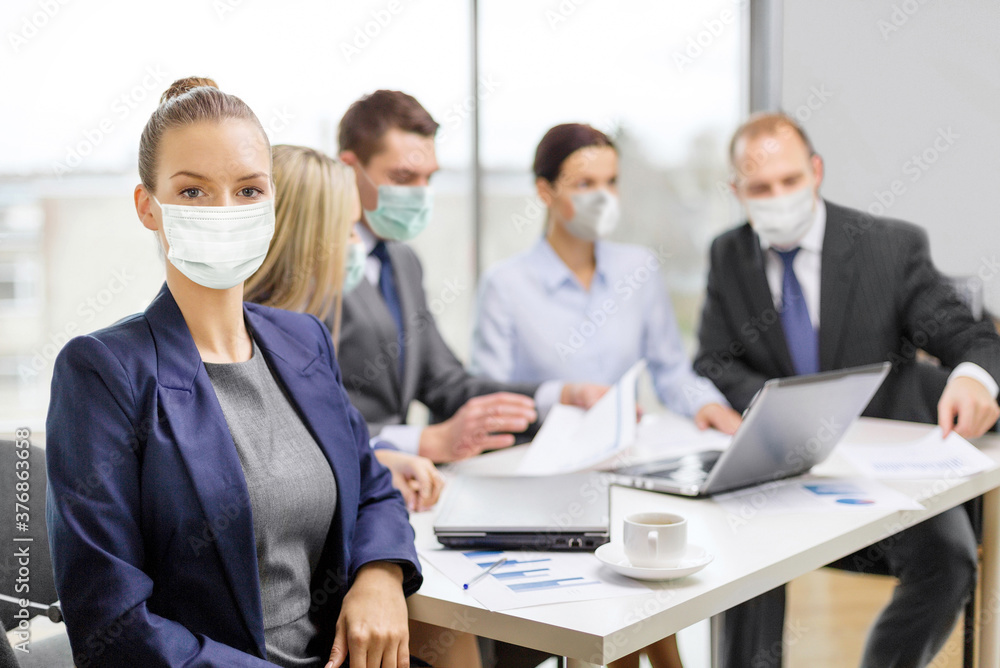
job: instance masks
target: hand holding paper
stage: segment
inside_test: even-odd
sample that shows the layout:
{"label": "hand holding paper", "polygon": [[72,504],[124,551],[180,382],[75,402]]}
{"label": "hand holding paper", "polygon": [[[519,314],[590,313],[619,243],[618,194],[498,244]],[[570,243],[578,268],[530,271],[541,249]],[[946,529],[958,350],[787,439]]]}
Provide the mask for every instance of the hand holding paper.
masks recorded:
{"label": "hand holding paper", "polygon": [[925,479],[949,477],[955,478],[973,475],[997,466],[995,462],[952,430],[946,438],[942,439],[942,429],[936,428],[924,437],[914,441],[886,444],[871,444],[845,443],[840,446],[842,454],[863,474],[869,477],[884,479]]}
{"label": "hand holding paper", "polygon": [[645,367],[645,360],[640,360],[587,411],[571,406],[560,404],[553,406],[516,472],[520,475],[551,475],[582,470],[603,462],[631,445],[636,438],[636,385],[639,374]]}

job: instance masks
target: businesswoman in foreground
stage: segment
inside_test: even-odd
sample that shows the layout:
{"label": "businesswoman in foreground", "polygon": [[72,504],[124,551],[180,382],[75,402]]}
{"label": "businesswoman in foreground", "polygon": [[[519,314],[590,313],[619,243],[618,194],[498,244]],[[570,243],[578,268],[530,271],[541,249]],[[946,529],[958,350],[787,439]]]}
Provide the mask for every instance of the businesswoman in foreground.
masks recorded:
{"label": "businesswoman in foreground", "polygon": [[405,596],[419,588],[420,575],[405,507],[387,472],[371,455],[365,423],[344,392],[328,329],[313,316],[243,303],[243,281],[261,265],[275,226],[270,146],[257,118],[240,99],[220,92],[209,79],[175,81],[146,125],[139,148],[140,184],[133,195],[141,224],[156,233],[166,255],[166,283],[145,312],[68,343],[56,361],[47,427],[48,519],[56,581],[77,666],[340,666],[349,653],[352,666],[408,666]]}

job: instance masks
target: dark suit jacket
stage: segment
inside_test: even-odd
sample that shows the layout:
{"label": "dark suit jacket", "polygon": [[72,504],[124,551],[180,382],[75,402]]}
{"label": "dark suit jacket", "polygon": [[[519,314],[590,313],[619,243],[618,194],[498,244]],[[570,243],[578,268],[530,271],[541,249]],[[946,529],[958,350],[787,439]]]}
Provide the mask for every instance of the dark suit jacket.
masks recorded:
{"label": "dark suit jacket", "polygon": [[[892,361],[892,371],[864,413],[868,416],[936,423],[936,405],[951,368],[964,361],[976,363],[996,378],[1000,378],[1000,339],[990,323],[977,321],[931,262],[926,232],[913,225],[827,203],[827,218],[821,262],[819,350],[821,370],[831,370],[884,361]],[[736,410],[744,410],[767,379],[794,375],[779,315],[774,307],[765,274],[763,254],[758,238],[748,223],[720,235],[712,244],[707,294],[703,310],[695,369],[717,385]],[[918,347],[941,359],[942,368],[916,363],[914,356]]]}
{"label": "dark suit jacket", "polygon": [[[354,405],[360,410],[373,434],[378,434],[385,425],[404,424],[411,401],[416,400],[426,405],[436,419],[448,419],[471,397],[502,391],[533,395],[537,389],[537,384],[507,384],[469,374],[439,334],[423,290],[421,265],[415,253],[406,244],[389,241],[387,247],[395,274],[404,324],[404,372],[401,380],[398,371],[398,347],[395,323],[377,287],[364,280],[344,298],[339,349],[339,356],[346,388]],[[332,329],[332,319],[327,323]]]}
{"label": "dark suit jacket", "polygon": [[[255,542],[248,493],[237,452],[212,385],[177,304],[165,285],[146,311],[103,330],[71,340],[56,359],[47,425],[48,525],[56,582],[78,666],[267,666]],[[372,456],[365,424],[344,393],[328,330],[317,318],[246,303],[244,315],[270,368],[329,461],[337,481],[337,508],[312,585],[322,628],[331,640],[342,597],[361,565],[388,559],[403,565],[406,594],[417,590],[421,580],[406,509],[387,472]]]}

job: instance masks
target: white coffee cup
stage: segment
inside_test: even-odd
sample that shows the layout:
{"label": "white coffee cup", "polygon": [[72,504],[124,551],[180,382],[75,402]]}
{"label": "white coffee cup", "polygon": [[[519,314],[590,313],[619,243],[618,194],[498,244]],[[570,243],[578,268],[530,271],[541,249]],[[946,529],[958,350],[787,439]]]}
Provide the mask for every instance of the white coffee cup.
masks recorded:
{"label": "white coffee cup", "polygon": [[658,568],[675,566],[684,556],[687,546],[687,523],[685,518],[677,514],[664,512],[646,512],[628,515],[624,521],[624,551],[631,565],[640,568]]}

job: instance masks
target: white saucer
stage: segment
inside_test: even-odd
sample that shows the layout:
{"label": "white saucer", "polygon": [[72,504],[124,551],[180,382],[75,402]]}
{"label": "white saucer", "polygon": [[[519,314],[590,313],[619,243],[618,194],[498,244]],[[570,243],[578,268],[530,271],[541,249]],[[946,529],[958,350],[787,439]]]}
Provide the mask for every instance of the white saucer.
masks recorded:
{"label": "white saucer", "polygon": [[595,555],[601,562],[616,572],[631,578],[649,581],[662,581],[680,578],[700,571],[715,558],[703,548],[697,545],[689,544],[682,560],[676,565],[669,567],[644,568],[632,566],[625,555],[621,544],[613,543],[606,543],[596,550]]}

